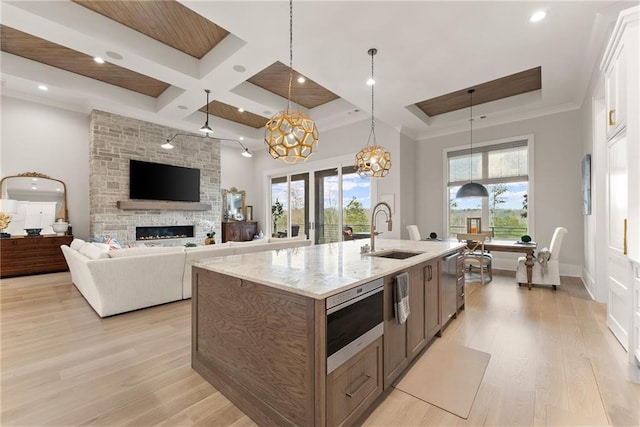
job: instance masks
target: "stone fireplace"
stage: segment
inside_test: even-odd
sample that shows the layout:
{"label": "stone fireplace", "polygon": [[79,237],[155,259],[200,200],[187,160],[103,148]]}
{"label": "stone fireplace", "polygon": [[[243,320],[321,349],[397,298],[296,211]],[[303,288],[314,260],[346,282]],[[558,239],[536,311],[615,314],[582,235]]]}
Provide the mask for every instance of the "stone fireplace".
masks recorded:
{"label": "stone fireplace", "polygon": [[[139,240],[138,228],[167,228],[182,227],[186,224],[210,223],[214,227],[190,225],[191,229],[177,234],[190,236],[185,238],[169,237],[154,239],[154,244],[171,245],[183,245],[185,241],[203,242],[208,232],[214,231],[220,236],[221,206],[220,167],[220,142],[215,139],[188,135],[175,138],[178,142],[172,150],[163,150],[159,145],[172,136],[183,131],[106,112],[94,110],[90,115],[89,181],[90,185],[90,237],[108,235],[124,243],[134,243]],[[150,207],[130,209],[120,209],[116,203],[129,200],[129,159],[200,169],[200,202],[212,206],[206,210],[191,210],[168,203],[157,202]]]}

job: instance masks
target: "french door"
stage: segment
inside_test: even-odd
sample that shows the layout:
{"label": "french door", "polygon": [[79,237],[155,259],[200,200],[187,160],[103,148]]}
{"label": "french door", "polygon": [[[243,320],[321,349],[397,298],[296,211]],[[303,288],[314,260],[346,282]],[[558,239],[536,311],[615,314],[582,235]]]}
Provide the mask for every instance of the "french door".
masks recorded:
{"label": "french door", "polygon": [[350,239],[367,237],[370,230],[371,180],[357,175],[353,166],[339,166],[325,169],[271,178],[271,235],[282,237],[299,235],[303,233],[316,244],[335,242]]}

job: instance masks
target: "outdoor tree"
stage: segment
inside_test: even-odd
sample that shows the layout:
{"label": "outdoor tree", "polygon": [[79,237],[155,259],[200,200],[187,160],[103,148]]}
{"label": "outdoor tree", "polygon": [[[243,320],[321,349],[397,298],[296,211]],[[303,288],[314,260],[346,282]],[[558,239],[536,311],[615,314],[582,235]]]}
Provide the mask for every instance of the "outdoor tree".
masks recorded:
{"label": "outdoor tree", "polygon": [[503,184],[497,184],[492,186],[489,203],[490,203],[490,210],[491,216],[493,221],[494,216],[499,205],[506,203],[506,198],[502,195],[507,192],[507,187]]}
{"label": "outdoor tree", "polygon": [[356,196],[352,196],[352,198],[349,202],[344,209],[344,224],[352,227],[356,231],[368,231],[368,221],[366,213],[361,202],[357,200]]}
{"label": "outdoor tree", "polygon": [[528,212],[528,196],[529,195],[525,194],[523,196],[522,208],[523,212],[519,215],[523,218],[527,218]]}
{"label": "outdoor tree", "polygon": [[275,234],[277,227],[277,223],[279,220],[284,214],[284,210],[282,204],[280,203],[278,198],[277,197],[271,209],[272,215],[273,226],[273,230],[272,230]]}

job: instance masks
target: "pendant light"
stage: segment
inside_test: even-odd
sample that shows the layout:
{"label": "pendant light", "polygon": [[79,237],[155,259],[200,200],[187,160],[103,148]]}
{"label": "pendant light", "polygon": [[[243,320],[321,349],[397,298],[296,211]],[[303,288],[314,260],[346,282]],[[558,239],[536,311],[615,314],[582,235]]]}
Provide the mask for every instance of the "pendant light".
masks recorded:
{"label": "pendant light", "polygon": [[[371,78],[367,83],[371,85],[371,128],[368,140],[366,146],[356,154],[355,166],[359,175],[364,178],[370,177],[379,178],[385,177],[389,172],[391,165],[391,157],[389,152],[385,150],[382,146],[378,146],[376,141],[374,115],[374,88],[375,84],[374,75],[374,57],[377,53],[377,49],[372,48],[367,51],[371,58]],[[369,145],[373,136],[374,145]]]}
{"label": "pendant light", "polygon": [[205,89],[206,95],[206,119],[205,124],[199,130],[208,134],[213,134],[213,131],[208,122],[209,116],[208,108],[209,104],[209,97],[210,91],[209,89]]}
{"label": "pendant light", "polygon": [[469,162],[470,164],[469,168],[470,182],[466,183],[458,190],[456,194],[456,198],[479,197],[487,197],[489,196],[487,188],[481,184],[472,182],[472,157],[473,153],[472,144],[473,137],[472,128],[473,116],[472,112],[473,102],[472,98],[475,91],[475,89],[470,89],[466,92],[470,94],[470,158]]}
{"label": "pendant light", "polygon": [[268,147],[269,154],[275,159],[280,159],[287,163],[295,163],[299,161],[305,161],[313,152],[314,147],[318,141],[318,131],[315,122],[303,112],[291,109],[291,98],[293,74],[293,11],[292,0],[290,0],[289,51],[290,55],[289,70],[288,100],[286,109],[278,113],[269,120],[265,126],[265,142]]}

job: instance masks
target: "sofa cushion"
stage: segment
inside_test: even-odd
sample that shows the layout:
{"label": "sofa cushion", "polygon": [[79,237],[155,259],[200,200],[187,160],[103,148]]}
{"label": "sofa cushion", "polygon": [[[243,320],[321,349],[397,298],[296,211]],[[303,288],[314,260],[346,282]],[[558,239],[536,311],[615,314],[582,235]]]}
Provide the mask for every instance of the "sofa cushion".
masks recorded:
{"label": "sofa cushion", "polygon": [[109,258],[109,251],[95,245],[91,244],[85,244],[81,246],[78,252],[83,255],[91,259],[104,259]]}
{"label": "sofa cushion", "polygon": [[188,253],[211,252],[215,252],[221,250],[225,248],[230,248],[231,246],[229,242],[223,244],[207,245],[203,246],[189,247],[185,248],[185,251]]}
{"label": "sofa cushion", "polygon": [[134,256],[148,255],[152,255],[166,253],[171,253],[184,252],[185,247],[179,246],[175,246],[165,247],[157,246],[155,247],[137,247],[114,250],[109,251],[108,254],[111,258],[118,258]]}
{"label": "sofa cushion", "polygon": [[109,244],[93,242],[90,243],[90,244],[98,247],[104,250],[104,251],[108,251],[112,249]]}
{"label": "sofa cushion", "polygon": [[233,241],[229,242],[231,247],[244,247],[253,245],[257,245],[268,244],[269,240],[264,238],[262,239],[239,242]]}
{"label": "sofa cushion", "polygon": [[78,238],[74,238],[70,245],[71,248],[77,251],[79,251],[80,248],[86,244],[87,243],[83,240]]}

